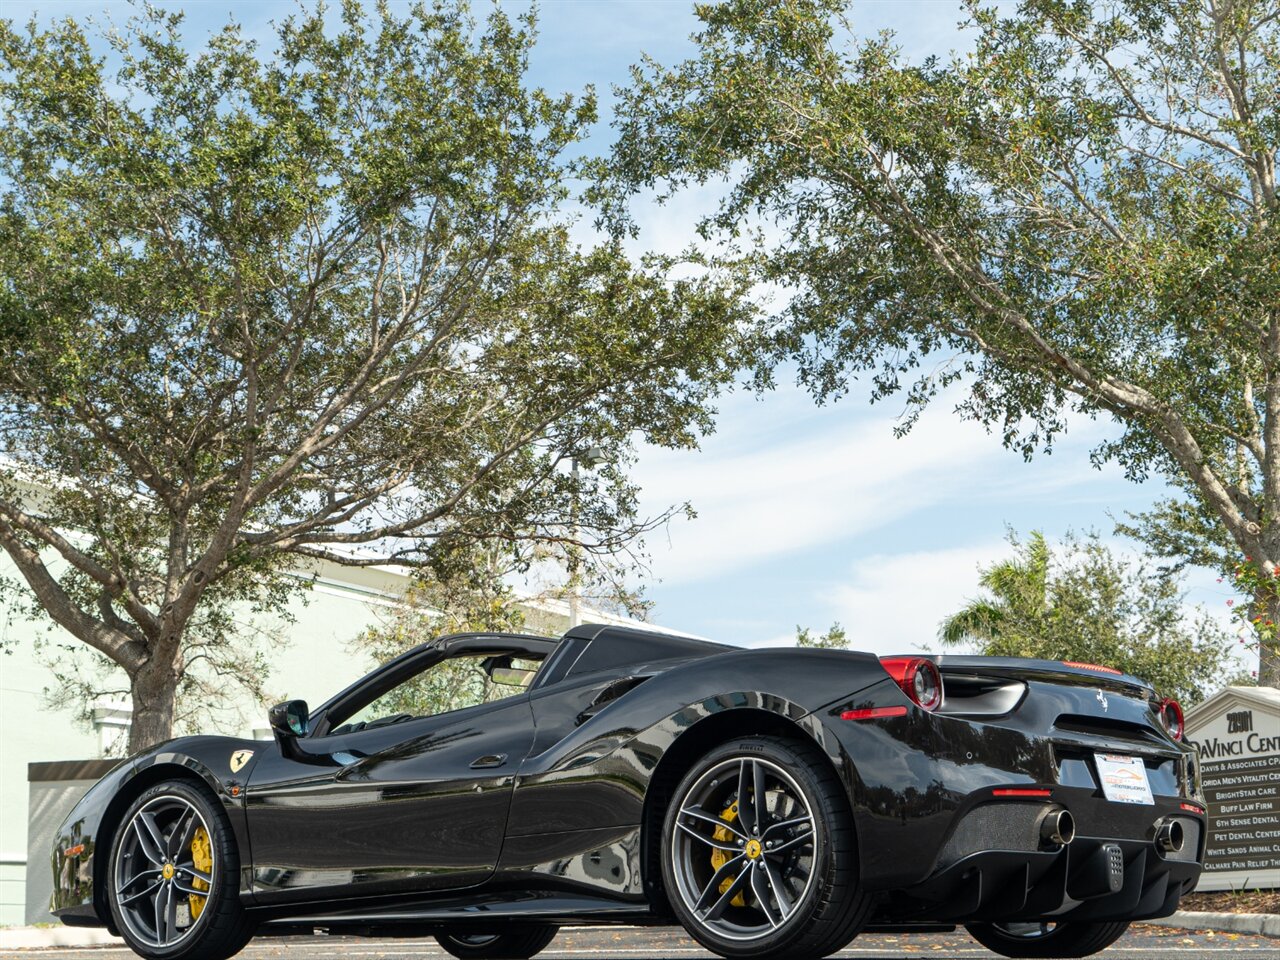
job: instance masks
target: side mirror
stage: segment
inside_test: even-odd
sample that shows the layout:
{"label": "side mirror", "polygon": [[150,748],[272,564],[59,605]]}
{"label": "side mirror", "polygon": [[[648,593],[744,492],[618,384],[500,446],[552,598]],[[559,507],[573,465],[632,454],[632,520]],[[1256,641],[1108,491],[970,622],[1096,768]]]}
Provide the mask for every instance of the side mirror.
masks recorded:
{"label": "side mirror", "polygon": [[305,700],[291,700],[271,706],[268,716],[270,726],[279,742],[307,735],[309,727],[309,708]]}

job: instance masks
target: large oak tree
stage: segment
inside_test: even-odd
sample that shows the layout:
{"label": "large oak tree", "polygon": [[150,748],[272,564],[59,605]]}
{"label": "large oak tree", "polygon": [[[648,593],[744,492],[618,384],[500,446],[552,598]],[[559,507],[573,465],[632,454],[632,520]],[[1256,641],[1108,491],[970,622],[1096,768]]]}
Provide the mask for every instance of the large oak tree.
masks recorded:
{"label": "large oak tree", "polygon": [[[666,446],[692,445],[709,423],[709,398],[726,376],[722,353],[738,319],[714,283],[666,278],[662,264],[633,264],[614,244],[584,249],[570,239],[571,157],[595,116],[592,97],[553,97],[525,83],[533,26],[496,12],[477,24],[462,5],[419,5],[403,15],[346,2],[330,24],[321,8],[280,22],[275,52],[265,56],[232,24],[190,53],[178,17],[151,10],[94,45],[78,23],[0,25],[0,543],[18,574],[4,586],[127,674],[133,712],[130,747],[138,749],[170,736],[178,692],[204,676],[204,690],[258,678],[236,617],[246,609],[281,612],[310,564],[447,563],[478,543],[504,543],[513,553],[572,538],[588,551],[620,548],[646,529],[625,471],[633,436]],[[579,479],[563,466],[589,442],[612,452],[612,465]]]}
{"label": "large oak tree", "polygon": [[855,376],[869,376],[876,398],[903,390],[914,412],[957,380],[967,388],[958,411],[990,425],[1024,455],[1049,447],[1073,414],[1108,417],[1120,427],[1094,458],[1118,461],[1133,479],[1161,475],[1181,494],[1129,525],[1165,557],[1233,572],[1237,561],[1250,565],[1263,683],[1280,684],[1273,623],[1280,623],[1280,208],[1275,171],[1280,132],[1280,9],[1274,0],[1024,0],[1013,13],[968,5],[969,53],[911,63],[888,35],[859,41],[838,0],[730,0],[701,8],[696,57],[673,67],[646,62],[623,95],[612,187],[615,201],[644,186],[725,183],[725,200],[702,230],[742,245],[762,280],[782,287],[787,305],[765,325],[765,379],[776,361],[795,360],[815,394],[838,396]]}

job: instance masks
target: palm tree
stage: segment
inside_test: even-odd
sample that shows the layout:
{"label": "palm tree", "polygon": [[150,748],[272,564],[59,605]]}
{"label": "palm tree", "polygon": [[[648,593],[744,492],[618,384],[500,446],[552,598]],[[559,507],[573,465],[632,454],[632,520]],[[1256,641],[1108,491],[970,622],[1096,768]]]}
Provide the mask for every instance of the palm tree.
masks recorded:
{"label": "palm tree", "polygon": [[1038,530],[1024,544],[1011,534],[1012,556],[981,570],[983,594],[940,623],[938,635],[943,646],[966,645],[987,656],[1006,656],[1103,664],[1145,678],[1164,694],[1174,696],[1187,705],[1200,701],[1226,681],[1237,682],[1233,639],[1207,611],[1188,612],[1178,577],[1115,554],[1094,533],[1081,540],[1069,534],[1058,550],[1051,548]]}
{"label": "palm tree", "polygon": [[982,570],[979,583],[990,595],[972,599],[959,611],[943,620],[939,629],[939,640],[948,647],[974,642],[989,655],[1028,656],[1032,634],[1040,633],[1050,616],[1049,571],[1051,551],[1042,532],[1034,530],[1025,546],[1014,541],[1015,555]]}

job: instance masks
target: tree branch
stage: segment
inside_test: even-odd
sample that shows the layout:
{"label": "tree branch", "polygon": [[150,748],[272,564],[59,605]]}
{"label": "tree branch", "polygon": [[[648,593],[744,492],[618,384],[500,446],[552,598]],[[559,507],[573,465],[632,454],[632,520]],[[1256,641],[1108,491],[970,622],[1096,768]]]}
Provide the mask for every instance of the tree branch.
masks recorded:
{"label": "tree branch", "polygon": [[67,630],[74,636],[97,650],[128,671],[135,671],[146,661],[145,648],[128,635],[86,615],[52,576],[36,551],[27,546],[14,526],[4,517],[0,517],[0,545],[9,556],[38,600],[54,621]]}

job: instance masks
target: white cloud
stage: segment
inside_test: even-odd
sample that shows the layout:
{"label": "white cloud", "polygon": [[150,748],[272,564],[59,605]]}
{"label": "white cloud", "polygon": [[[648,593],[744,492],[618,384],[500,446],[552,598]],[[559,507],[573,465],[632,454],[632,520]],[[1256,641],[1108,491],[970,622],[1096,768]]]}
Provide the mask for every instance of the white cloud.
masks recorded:
{"label": "white cloud", "polygon": [[[1022,464],[980,425],[957,418],[943,397],[903,439],[893,436],[894,416],[880,407],[869,411],[854,398],[834,408],[817,408],[803,391],[790,386],[759,401],[745,394],[730,398],[720,418],[723,432],[708,438],[700,452],[676,452],[651,448],[642,449],[636,476],[643,488],[645,506],[653,513],[672,503],[690,501],[699,515],[693,522],[673,522],[667,536],[651,539],[655,574],[664,579],[690,581],[715,577],[771,558],[854,537],[930,507],[954,502],[959,510],[969,503],[1013,496],[1042,496],[1081,480],[1090,468],[1050,472],[1033,480],[1017,469]],[[1085,420],[1076,443],[1094,434]]]}
{"label": "white cloud", "polygon": [[858,559],[851,567],[847,581],[831,587],[823,596],[829,606],[831,619],[840,621],[848,633],[852,647],[881,655],[939,649],[936,638],[937,624],[979,593],[979,569],[1007,554],[1010,546],[1001,539],[987,542],[943,550],[874,555]]}
{"label": "white cloud", "polygon": [[[811,598],[814,615],[809,627],[819,634],[838,621],[848,633],[851,648],[881,655],[939,650],[935,634],[940,621],[979,593],[979,570],[1009,553],[1009,545],[1003,540],[993,540],[954,548],[889,554],[879,553],[860,558],[834,574],[838,578],[817,588]],[[758,639],[733,639],[734,644],[753,648],[795,646],[795,630]]]}

